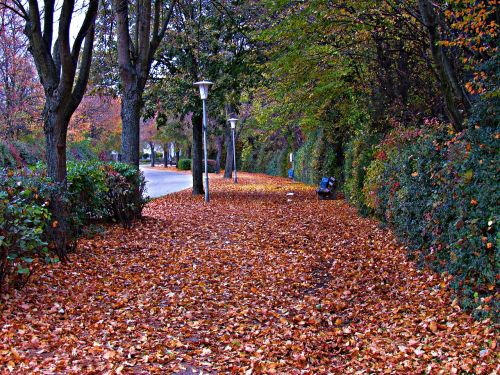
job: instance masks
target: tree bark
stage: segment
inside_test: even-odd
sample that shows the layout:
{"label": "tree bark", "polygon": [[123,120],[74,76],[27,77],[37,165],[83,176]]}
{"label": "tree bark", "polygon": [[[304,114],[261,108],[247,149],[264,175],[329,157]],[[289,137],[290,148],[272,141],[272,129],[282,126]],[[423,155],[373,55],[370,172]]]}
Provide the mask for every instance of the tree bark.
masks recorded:
{"label": "tree bark", "polygon": [[44,111],[44,129],[46,144],[46,150],[47,172],[48,176],[54,181],[60,183],[66,183],[66,132],[69,120],[66,120],[62,114],[57,113],[56,104],[47,102]]}
{"label": "tree bark", "polygon": [[223,149],[224,137],[219,135],[216,137],[217,153],[216,158],[216,162],[215,173],[220,173],[221,166],[221,162]]}
{"label": "tree bark", "polygon": [[52,224],[49,233],[50,239],[60,260],[64,261],[70,248],[71,239],[68,235],[70,232],[69,224],[67,220],[68,214],[68,208],[63,198],[62,194],[66,188],[66,135],[69,119],[58,111],[57,106],[58,100],[51,100],[47,99],[44,111],[44,128],[46,147],[47,175],[60,186],[61,191],[57,191],[52,194],[50,203],[51,217]]}
{"label": "tree bark", "polygon": [[155,167],[156,158],[156,154],[153,142],[149,142],[150,149],[151,153],[151,167]]}
{"label": "tree bark", "polygon": [[135,83],[131,83],[125,90],[121,104],[122,132],[121,154],[123,155],[122,161],[132,165],[139,166],[140,134],[141,94]]}
{"label": "tree bark", "polygon": [[232,130],[228,127],[226,127],[225,133],[226,155],[226,159],[224,175],[223,178],[228,179],[232,178],[233,166],[234,164],[233,149]]}
{"label": "tree bark", "polygon": [[202,117],[203,117],[201,113],[195,113],[192,118],[193,124],[193,134],[192,157],[192,168],[193,186],[192,195],[200,195],[204,194],[203,183],[203,139]]}
{"label": "tree bark", "polygon": [[164,154],[163,153],[164,160],[164,164],[165,168],[168,167],[169,151],[169,143],[165,143],[163,146]]}

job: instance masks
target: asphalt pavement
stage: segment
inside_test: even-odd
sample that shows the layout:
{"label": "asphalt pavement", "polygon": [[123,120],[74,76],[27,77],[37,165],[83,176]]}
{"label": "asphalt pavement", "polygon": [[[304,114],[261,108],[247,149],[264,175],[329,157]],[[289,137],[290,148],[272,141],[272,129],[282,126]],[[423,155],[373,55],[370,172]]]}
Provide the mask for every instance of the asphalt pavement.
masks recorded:
{"label": "asphalt pavement", "polygon": [[145,176],[146,184],[146,193],[144,194],[152,198],[156,198],[192,187],[192,176],[189,174],[178,173],[144,166],[139,167]]}

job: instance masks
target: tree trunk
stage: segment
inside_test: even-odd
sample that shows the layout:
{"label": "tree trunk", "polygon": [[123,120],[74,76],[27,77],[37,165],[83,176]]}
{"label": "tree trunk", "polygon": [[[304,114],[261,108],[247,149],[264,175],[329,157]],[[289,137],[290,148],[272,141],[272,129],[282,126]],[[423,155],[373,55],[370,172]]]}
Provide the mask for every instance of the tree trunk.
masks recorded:
{"label": "tree trunk", "polygon": [[193,123],[193,136],[192,159],[193,192],[192,190],[192,195],[200,195],[204,194],[203,183],[203,146],[202,142],[203,136],[202,121],[202,117],[201,113],[194,114],[192,119]]}
{"label": "tree trunk", "polygon": [[149,142],[150,149],[151,155],[151,167],[155,167],[156,158],[156,154],[153,142]]}
{"label": "tree trunk", "polygon": [[216,171],[217,175],[220,171],[221,167],[221,162],[223,149],[224,137],[219,135],[219,136],[216,137],[217,150],[216,161],[215,173]]}
{"label": "tree trunk", "polygon": [[[66,131],[69,120],[65,119],[61,114],[50,108],[48,103],[44,112],[44,130],[46,141],[47,174],[54,182],[66,185]],[[57,108],[58,104],[54,104],[51,106]],[[51,99],[47,99],[48,102]]]}
{"label": "tree trunk", "polygon": [[44,119],[44,129],[46,145],[47,174],[53,181],[59,185],[60,189],[52,193],[50,202],[51,212],[51,224],[49,234],[51,241],[54,245],[56,253],[61,261],[65,260],[70,247],[68,216],[68,208],[64,199],[64,193],[66,189],[66,178],[67,174],[66,163],[66,134],[69,123],[69,117],[60,113],[60,101],[56,98],[52,98],[46,97],[46,104],[43,115]]}
{"label": "tree trunk", "polygon": [[163,153],[164,159],[164,164],[165,168],[168,167],[169,151],[169,145],[170,144],[166,143],[163,145],[164,155]]}
{"label": "tree trunk", "polygon": [[233,151],[232,130],[227,127],[226,128],[225,135],[226,141],[225,139],[226,149],[226,159],[224,175],[223,178],[228,179],[232,178],[233,165],[234,165]]}
{"label": "tree trunk", "polygon": [[133,86],[126,89],[122,98],[121,108],[122,128],[122,143],[121,147],[122,161],[129,164],[139,167],[140,132],[141,93],[139,91],[136,85],[130,85]]}

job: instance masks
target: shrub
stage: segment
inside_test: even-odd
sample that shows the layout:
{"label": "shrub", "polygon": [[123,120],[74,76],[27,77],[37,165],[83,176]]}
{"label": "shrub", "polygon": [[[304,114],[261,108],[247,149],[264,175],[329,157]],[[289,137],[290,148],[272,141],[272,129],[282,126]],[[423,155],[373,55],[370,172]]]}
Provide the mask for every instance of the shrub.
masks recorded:
{"label": "shrub", "polygon": [[145,182],[141,172],[134,167],[124,163],[115,162],[108,164],[96,161],[89,161],[85,162],[68,162],[68,189],[70,194],[71,206],[76,214],[78,223],[82,224],[95,219],[118,221],[127,226],[136,218],[140,217],[145,202],[142,196],[145,188]]}
{"label": "shrub", "polygon": [[345,195],[348,201],[357,207],[362,214],[368,214],[370,210],[366,203],[363,188],[366,174],[368,167],[373,159],[375,151],[375,145],[380,141],[380,136],[365,133],[361,133],[348,144],[345,154],[344,174],[345,178],[344,189]]}
{"label": "shrub", "polygon": [[48,179],[41,174],[23,173],[16,174],[4,172],[0,172],[0,288],[8,276],[14,274],[12,281],[18,285],[29,278],[30,264],[35,256],[41,256],[48,262],[54,262],[58,259],[50,257],[46,235],[46,229],[49,224],[50,216],[48,208],[50,200],[51,191],[57,188]]}
{"label": "shrub", "polygon": [[500,268],[499,237],[496,227],[499,219],[498,202],[500,198],[498,190],[499,182],[498,166],[500,161],[497,150],[500,145],[497,132],[492,127],[475,127],[459,134],[453,134],[444,128],[420,130],[408,129],[391,133],[377,149],[378,154],[368,167],[363,189],[365,202],[380,218],[391,226],[396,234],[408,247],[410,256],[416,258],[420,265],[428,265],[439,272],[447,272],[453,277],[451,285],[457,293],[464,308],[473,309],[473,314],[480,318],[490,314],[498,318],[499,302],[493,297],[498,289],[497,273]]}
{"label": "shrub", "polygon": [[266,174],[276,176],[287,176],[288,162],[288,157],[289,151],[285,148],[281,150],[275,151],[266,167],[265,172]]}
{"label": "shrub", "polygon": [[246,142],[243,147],[241,155],[241,169],[245,171],[251,172],[255,172],[255,157],[254,150],[252,144]]}
{"label": "shrub", "polygon": [[51,218],[49,205],[52,197],[56,195],[62,198],[71,213],[67,223],[68,237],[72,239],[81,234],[81,227],[96,219],[119,222],[128,227],[133,219],[140,217],[145,201],[143,197],[145,182],[141,172],[134,167],[127,164],[119,163],[105,164],[101,162],[68,162],[68,190],[64,191],[46,177],[43,169],[39,168],[29,172],[21,171],[14,172],[0,171],[0,289],[8,275],[13,275],[12,280],[17,284],[27,280],[29,273],[29,265],[37,255],[48,262],[56,262],[58,258],[50,257],[50,232]]}
{"label": "shrub", "polygon": [[67,164],[68,171],[67,172],[68,190],[70,194],[71,206],[78,222],[82,224],[90,220],[95,219],[105,218],[109,216],[104,203],[106,194],[109,188],[106,181],[106,171],[103,163],[96,161],[76,162],[70,160]]}
{"label": "shrub", "polygon": [[16,168],[21,167],[24,165],[34,165],[44,158],[44,150],[42,145],[41,147],[39,140],[35,140],[27,137],[25,140],[15,140],[11,142],[4,141],[0,141],[0,168]]}
{"label": "shrub", "polygon": [[145,180],[143,174],[135,167],[125,163],[115,162],[107,166],[106,184],[108,188],[105,201],[106,208],[109,218],[119,221],[125,226],[129,226],[133,220],[140,218],[146,201],[144,197],[145,185]]}
{"label": "shrub", "polygon": [[98,158],[97,152],[96,148],[92,145],[92,141],[88,139],[84,140],[70,143],[67,148],[67,152],[66,152],[68,160],[77,161],[84,161],[97,160]]}
{"label": "shrub", "polygon": [[[192,159],[180,159],[177,168],[180,170],[191,170],[192,166]],[[208,169],[207,167],[209,173],[215,173],[216,171],[216,161],[212,159],[208,159],[207,165]],[[204,174],[204,160],[202,160],[202,168]]]}
{"label": "shrub", "polygon": [[362,190],[364,198],[365,205],[373,212],[380,208],[380,203],[378,193],[381,188],[383,184],[383,175],[385,167],[384,161],[376,157],[369,165],[366,171],[366,176],[364,181]]}
{"label": "shrub", "polygon": [[8,143],[3,141],[0,141],[0,168],[14,168],[18,166],[18,164],[14,156],[12,155],[11,150]]}
{"label": "shrub", "polygon": [[299,149],[295,154],[294,169],[296,180],[311,184],[316,184],[321,176],[320,175],[318,163],[318,157],[319,153],[318,140],[321,136],[321,131],[318,130],[308,135],[307,140]]}
{"label": "shrub", "polygon": [[191,163],[192,163],[191,159],[180,159],[178,163],[178,164],[177,168],[180,170],[191,170]]}
{"label": "shrub", "polygon": [[23,163],[27,165],[35,165],[38,161],[44,160],[45,156],[44,142],[40,142],[40,140],[34,136],[30,135],[23,138],[23,140],[14,141],[13,144],[17,150]]}

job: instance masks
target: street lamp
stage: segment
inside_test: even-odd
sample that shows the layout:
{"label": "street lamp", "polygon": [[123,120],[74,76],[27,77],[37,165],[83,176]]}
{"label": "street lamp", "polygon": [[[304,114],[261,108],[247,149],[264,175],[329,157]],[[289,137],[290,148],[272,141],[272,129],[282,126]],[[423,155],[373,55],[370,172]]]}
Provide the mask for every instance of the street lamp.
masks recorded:
{"label": "street lamp", "polygon": [[235,134],[236,124],[238,120],[237,118],[230,118],[229,120],[232,131],[233,149],[234,169],[234,183],[237,183],[237,175],[236,160],[235,141]]}
{"label": "street lamp", "polygon": [[204,152],[204,156],[205,162],[204,160],[205,172],[205,201],[209,203],[209,190],[208,167],[207,144],[207,123],[206,104],[206,100],[208,97],[209,86],[213,84],[212,82],[208,81],[200,81],[193,84],[199,87],[200,92],[200,96],[202,100],[203,106],[203,132]]}

